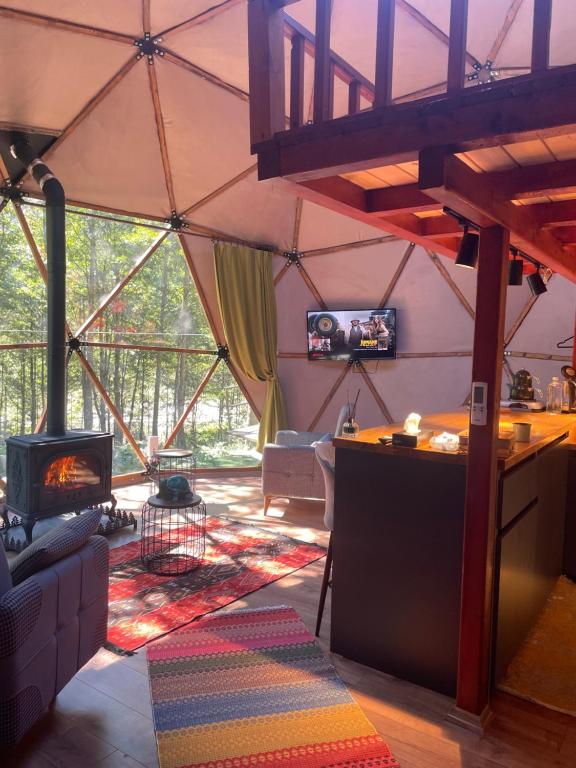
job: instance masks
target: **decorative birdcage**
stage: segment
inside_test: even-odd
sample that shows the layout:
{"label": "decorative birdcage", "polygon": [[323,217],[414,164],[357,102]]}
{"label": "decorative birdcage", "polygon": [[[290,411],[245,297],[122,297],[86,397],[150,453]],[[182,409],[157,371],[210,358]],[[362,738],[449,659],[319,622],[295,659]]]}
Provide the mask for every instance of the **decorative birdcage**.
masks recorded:
{"label": "decorative birdcage", "polygon": [[187,449],[168,448],[155,451],[149,462],[148,474],[152,481],[157,492],[160,487],[160,482],[176,474],[184,476],[187,480],[192,493],[195,493],[196,471],[196,461],[193,452]]}

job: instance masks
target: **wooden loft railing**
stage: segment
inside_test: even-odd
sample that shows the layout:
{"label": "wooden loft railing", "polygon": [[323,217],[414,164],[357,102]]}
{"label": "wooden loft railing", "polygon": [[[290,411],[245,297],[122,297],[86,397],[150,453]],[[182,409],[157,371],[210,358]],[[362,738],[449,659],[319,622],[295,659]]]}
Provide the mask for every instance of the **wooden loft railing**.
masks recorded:
{"label": "wooden loft railing", "polygon": [[[293,131],[310,122],[316,125],[332,121],[335,79],[339,79],[348,86],[348,102],[347,115],[354,115],[360,111],[361,97],[366,101],[367,110],[392,106],[392,93],[395,11],[398,4],[415,12],[406,0],[378,0],[376,35],[376,63],[373,83],[334,52],[330,46],[332,0],[316,0],[315,35],[283,12],[283,8],[300,0],[249,0],[250,87],[252,128],[251,139],[254,148],[287,129],[285,109],[284,37],[291,40],[290,66],[288,132]],[[464,90],[466,82],[466,64],[474,61],[466,49],[468,18],[468,0],[451,0],[450,33],[445,39],[448,46],[448,61],[446,77],[446,93],[451,96]],[[531,64],[532,74],[548,68],[552,0],[534,0],[534,15]],[[310,121],[304,110],[304,64],[306,54],[314,59],[313,109]],[[410,103],[427,103],[430,99],[426,97]],[[507,84],[524,76],[506,78]]]}

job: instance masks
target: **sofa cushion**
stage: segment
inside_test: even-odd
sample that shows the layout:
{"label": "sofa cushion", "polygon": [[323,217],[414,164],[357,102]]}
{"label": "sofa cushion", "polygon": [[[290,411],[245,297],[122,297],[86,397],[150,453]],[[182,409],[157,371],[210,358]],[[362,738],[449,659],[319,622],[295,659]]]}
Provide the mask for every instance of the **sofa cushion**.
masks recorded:
{"label": "sofa cushion", "polygon": [[0,597],[12,587],[12,581],[9,567],[4,548],[2,536],[0,534]]}
{"label": "sofa cushion", "polygon": [[67,521],[53,530],[49,531],[31,544],[16,558],[10,563],[10,572],[13,586],[20,584],[30,576],[76,551],[96,532],[101,519],[101,510],[95,509],[83,513]]}

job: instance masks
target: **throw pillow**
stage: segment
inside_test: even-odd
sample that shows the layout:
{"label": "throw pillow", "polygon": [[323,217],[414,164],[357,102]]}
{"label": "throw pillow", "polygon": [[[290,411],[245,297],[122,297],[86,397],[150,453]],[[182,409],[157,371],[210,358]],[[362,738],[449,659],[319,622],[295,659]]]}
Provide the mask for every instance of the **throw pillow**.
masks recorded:
{"label": "throw pillow", "polygon": [[9,567],[4,548],[2,536],[0,534],[0,597],[12,587],[12,582]]}
{"label": "throw pillow", "polygon": [[83,513],[67,521],[53,530],[49,531],[31,544],[16,558],[10,563],[10,571],[13,586],[17,586],[30,576],[71,554],[83,546],[86,541],[96,532],[101,518],[101,511],[94,509]]}

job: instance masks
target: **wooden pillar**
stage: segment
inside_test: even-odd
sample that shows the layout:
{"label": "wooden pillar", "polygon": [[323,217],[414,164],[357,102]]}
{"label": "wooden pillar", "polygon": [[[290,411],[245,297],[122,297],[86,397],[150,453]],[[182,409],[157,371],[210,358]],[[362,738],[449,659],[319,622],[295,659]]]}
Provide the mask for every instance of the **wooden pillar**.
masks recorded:
{"label": "wooden pillar", "polygon": [[573,342],[572,361],[572,366],[576,368],[576,318],[575,321],[575,325]]}
{"label": "wooden pillar", "polygon": [[464,82],[466,59],[467,27],[468,21],[468,0],[452,0],[451,4],[450,21],[449,52],[447,82],[447,88],[448,92],[460,89],[464,87]]}
{"label": "wooden pillar", "polygon": [[534,0],[533,30],[532,43],[531,70],[534,72],[547,69],[549,65],[549,55],[552,9],[552,0]]}
{"label": "wooden pillar", "polygon": [[393,65],[394,34],[395,22],[395,0],[378,0],[377,33],[375,82],[375,94],[374,107],[389,105],[392,97]]}
{"label": "wooden pillar", "polygon": [[274,0],[249,0],[248,5],[250,121],[251,145],[273,138],[273,134],[285,130],[285,83],[284,60],[284,18],[281,4]]}
{"label": "wooden pillar", "polygon": [[305,59],[305,38],[301,35],[296,33],[292,38],[291,45],[291,65],[290,88],[290,128],[294,129],[300,127],[304,121],[304,81]]}
{"label": "wooden pillar", "polygon": [[332,118],[332,100],[331,96],[333,88],[332,79],[333,75],[330,57],[330,43],[332,0],[316,0],[316,13],[314,67],[314,93],[313,118],[315,123],[323,122]]}
{"label": "wooden pillar", "polygon": [[481,717],[489,702],[489,673],[494,551],[497,495],[497,444],[504,336],[504,325],[507,279],[509,232],[499,226],[482,229],[480,240],[472,377],[473,381],[487,382],[487,422],[485,426],[470,426],[465,509],[460,636],[458,669],[457,708]]}

